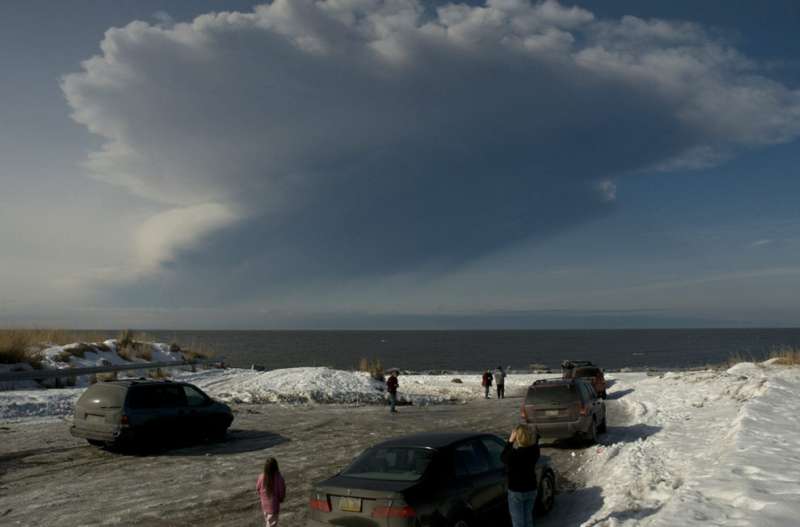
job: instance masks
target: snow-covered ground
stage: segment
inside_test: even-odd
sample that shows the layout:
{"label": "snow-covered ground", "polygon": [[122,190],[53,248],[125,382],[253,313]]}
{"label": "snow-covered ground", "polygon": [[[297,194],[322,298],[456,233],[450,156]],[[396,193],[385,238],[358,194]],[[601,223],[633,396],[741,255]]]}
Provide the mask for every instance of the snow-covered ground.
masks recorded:
{"label": "snow-covered ground", "polygon": [[741,363],[726,371],[674,372],[655,377],[638,374],[619,374],[610,395],[609,407],[621,419],[611,425],[603,444],[583,451],[584,488],[561,497],[560,505],[571,510],[564,525],[605,526],[679,526],[701,525],[738,526],[800,526],[800,419],[796,410],[800,387],[800,369],[763,364]]}
{"label": "snow-covered ground", "polygon": [[[542,518],[544,525],[573,525],[617,527],[622,526],[722,525],[727,526],[800,526],[800,418],[796,409],[800,395],[800,369],[767,364],[743,363],[725,370],[664,373],[656,376],[643,373],[616,373],[607,375],[614,383],[609,390],[609,429],[598,446],[575,451],[580,458],[581,485],[577,490],[560,494],[554,519]],[[281,403],[304,404],[332,403],[361,404],[380,403],[384,396],[382,385],[364,373],[318,368],[296,368],[263,372],[233,369],[180,374],[180,378],[196,384],[218,399],[236,403]],[[416,404],[465,402],[483,397],[479,375],[400,375],[400,394]],[[0,391],[0,419],[24,420],[68,416],[81,389],[45,390]],[[509,375],[506,393],[518,393],[540,375]]]}

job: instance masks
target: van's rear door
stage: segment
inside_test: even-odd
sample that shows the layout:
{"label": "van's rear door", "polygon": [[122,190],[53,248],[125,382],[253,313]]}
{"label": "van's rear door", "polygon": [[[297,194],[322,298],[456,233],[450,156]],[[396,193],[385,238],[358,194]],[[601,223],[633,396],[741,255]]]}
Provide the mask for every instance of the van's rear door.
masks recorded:
{"label": "van's rear door", "polygon": [[78,400],[76,404],[75,416],[73,424],[76,428],[89,432],[97,432],[101,434],[108,434],[114,426],[118,425],[125,396],[125,388],[121,385],[100,383],[89,387]]}
{"label": "van's rear door", "polygon": [[535,385],[529,389],[525,401],[525,409],[529,422],[542,423],[547,423],[569,421],[575,421],[578,417],[578,403],[580,399],[573,382],[569,384]]}

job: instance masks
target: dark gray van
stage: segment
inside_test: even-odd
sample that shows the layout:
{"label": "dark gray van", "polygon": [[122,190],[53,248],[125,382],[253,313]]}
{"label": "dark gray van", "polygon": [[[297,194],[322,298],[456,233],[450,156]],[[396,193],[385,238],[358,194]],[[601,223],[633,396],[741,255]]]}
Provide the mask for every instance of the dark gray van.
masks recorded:
{"label": "dark gray van", "polygon": [[187,383],[139,379],[101,382],[90,386],[76,402],[74,417],[70,432],[75,437],[84,438],[91,444],[98,446],[134,446],[138,443],[148,441],[163,442],[178,437],[223,438],[233,419],[233,414],[228,406],[212,399],[197,387]]}

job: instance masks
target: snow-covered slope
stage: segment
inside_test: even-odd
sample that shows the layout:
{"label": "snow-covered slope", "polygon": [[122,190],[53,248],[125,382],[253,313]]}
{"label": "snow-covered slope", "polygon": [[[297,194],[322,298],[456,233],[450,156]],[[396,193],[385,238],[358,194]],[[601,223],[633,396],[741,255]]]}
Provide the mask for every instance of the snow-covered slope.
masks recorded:
{"label": "snow-covered slope", "polygon": [[585,488],[560,496],[559,505],[572,511],[569,524],[589,526],[679,526],[702,525],[739,526],[800,526],[800,420],[797,415],[796,401],[800,392],[800,369],[743,363],[723,372],[668,373],[660,377],[622,375],[610,393],[609,409],[617,419],[601,445],[582,452]]}

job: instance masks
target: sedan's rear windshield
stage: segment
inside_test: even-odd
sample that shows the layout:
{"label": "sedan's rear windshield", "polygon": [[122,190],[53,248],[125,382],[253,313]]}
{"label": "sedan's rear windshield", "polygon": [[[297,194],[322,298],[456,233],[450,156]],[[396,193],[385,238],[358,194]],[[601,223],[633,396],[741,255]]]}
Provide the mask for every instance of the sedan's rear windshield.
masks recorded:
{"label": "sedan's rear windshield", "polygon": [[344,476],[367,479],[401,481],[415,481],[421,478],[429,465],[434,454],[433,450],[417,447],[401,447],[392,446],[388,447],[377,447],[367,450],[342,472]]}
{"label": "sedan's rear windshield", "polygon": [[599,376],[600,372],[599,368],[591,367],[589,368],[577,368],[574,372],[573,377],[594,377]]}
{"label": "sedan's rear windshield", "polygon": [[578,394],[574,384],[562,384],[564,385],[542,386],[537,386],[529,389],[526,398],[526,404],[532,405],[543,404],[548,404],[569,403],[578,400]]}

